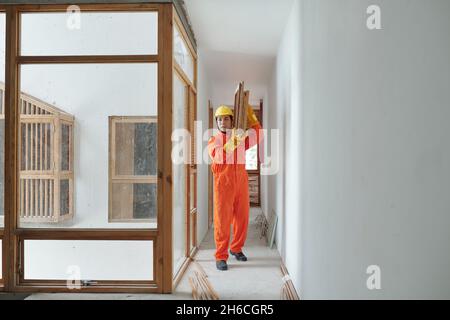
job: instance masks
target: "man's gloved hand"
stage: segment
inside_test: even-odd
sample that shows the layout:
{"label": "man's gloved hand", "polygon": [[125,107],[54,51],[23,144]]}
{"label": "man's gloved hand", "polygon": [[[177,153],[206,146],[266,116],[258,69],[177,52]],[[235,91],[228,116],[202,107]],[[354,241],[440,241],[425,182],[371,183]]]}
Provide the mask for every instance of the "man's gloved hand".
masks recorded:
{"label": "man's gloved hand", "polygon": [[232,133],[230,138],[226,144],[224,145],[224,149],[227,153],[231,153],[245,140],[246,136],[246,134],[244,133],[238,133],[237,134],[236,129],[232,129]]}
{"label": "man's gloved hand", "polygon": [[252,127],[259,122],[254,112],[252,107],[249,105],[247,105],[247,126],[248,128]]}

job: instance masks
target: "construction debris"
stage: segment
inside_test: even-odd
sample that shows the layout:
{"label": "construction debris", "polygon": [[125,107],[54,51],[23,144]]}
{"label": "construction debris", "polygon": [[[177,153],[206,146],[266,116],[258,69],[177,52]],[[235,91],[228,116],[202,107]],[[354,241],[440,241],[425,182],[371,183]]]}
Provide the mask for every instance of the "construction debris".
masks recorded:
{"label": "construction debris", "polygon": [[260,239],[264,238],[267,235],[269,227],[269,224],[264,214],[265,213],[262,213],[258,215],[255,220],[257,224],[257,229],[261,229],[260,234]]}
{"label": "construction debris", "polygon": [[196,271],[198,271],[202,276],[206,278],[208,277],[206,273],[199,263],[194,260],[192,261],[192,265]]}
{"label": "construction debris", "polygon": [[193,265],[195,269],[193,273],[193,277],[189,277],[189,282],[192,289],[193,300],[219,300],[219,296],[212,286],[208,279],[206,274],[202,267],[197,262],[193,261]]}
{"label": "construction debris", "polygon": [[287,271],[287,270],[283,263],[281,266],[281,270],[283,274],[283,279],[284,283],[281,290],[281,300],[300,300],[300,299],[296,291],[292,281]]}

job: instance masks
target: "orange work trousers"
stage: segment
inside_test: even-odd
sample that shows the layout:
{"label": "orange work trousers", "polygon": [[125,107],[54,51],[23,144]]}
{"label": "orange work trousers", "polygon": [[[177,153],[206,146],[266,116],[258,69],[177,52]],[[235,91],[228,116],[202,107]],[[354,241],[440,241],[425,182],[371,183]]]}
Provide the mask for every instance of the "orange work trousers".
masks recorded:
{"label": "orange work trousers", "polygon": [[[241,252],[246,240],[249,221],[249,212],[250,208],[249,197],[248,176],[245,166],[245,152],[259,141],[261,125],[257,124],[253,128],[257,135],[252,139],[247,138],[242,147],[237,149],[231,154],[227,154],[223,149],[223,145],[226,143],[227,137],[224,133],[220,133],[209,140],[208,147],[209,154],[213,160],[212,166],[212,170],[214,178],[214,234],[216,246],[216,251],[215,256],[216,260],[223,260],[227,261],[229,256],[228,248],[233,252],[237,253]],[[230,245],[231,226],[233,237]]]}

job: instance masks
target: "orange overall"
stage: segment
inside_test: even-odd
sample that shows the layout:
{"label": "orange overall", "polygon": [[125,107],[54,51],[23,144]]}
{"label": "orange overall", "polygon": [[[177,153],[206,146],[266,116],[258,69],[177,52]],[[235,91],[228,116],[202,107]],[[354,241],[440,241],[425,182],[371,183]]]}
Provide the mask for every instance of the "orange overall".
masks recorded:
{"label": "orange overall", "polygon": [[258,122],[251,127],[245,140],[238,148],[231,153],[227,153],[224,149],[224,145],[228,142],[229,137],[224,133],[220,132],[209,140],[208,145],[208,150],[209,154],[212,159],[212,170],[214,178],[214,234],[216,246],[216,252],[215,256],[216,260],[227,260],[229,256],[228,249],[230,238],[230,226],[233,225],[233,239],[230,246],[230,250],[235,253],[241,253],[246,240],[249,218],[249,212],[250,206],[249,201],[248,178],[247,172],[245,166],[245,151],[259,143],[262,136],[261,131],[262,127]]}

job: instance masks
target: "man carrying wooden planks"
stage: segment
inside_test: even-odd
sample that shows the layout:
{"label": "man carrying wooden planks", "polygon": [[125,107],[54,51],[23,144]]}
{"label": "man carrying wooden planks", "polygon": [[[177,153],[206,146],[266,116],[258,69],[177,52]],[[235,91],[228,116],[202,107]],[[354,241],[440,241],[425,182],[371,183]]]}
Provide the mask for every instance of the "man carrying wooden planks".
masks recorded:
{"label": "man carrying wooden planks", "polygon": [[[208,141],[208,151],[212,161],[212,170],[214,178],[214,232],[216,247],[215,259],[217,269],[223,271],[227,270],[228,251],[230,247],[230,253],[239,261],[248,261],[242,250],[246,240],[249,220],[249,212],[250,206],[249,202],[248,179],[245,164],[245,151],[262,141],[262,128],[251,106],[247,104],[247,126],[248,130],[244,133],[239,134],[233,126],[233,111],[226,106],[219,107],[215,114],[217,125],[220,132]],[[233,239],[229,247],[230,237],[230,225],[233,225]]]}

